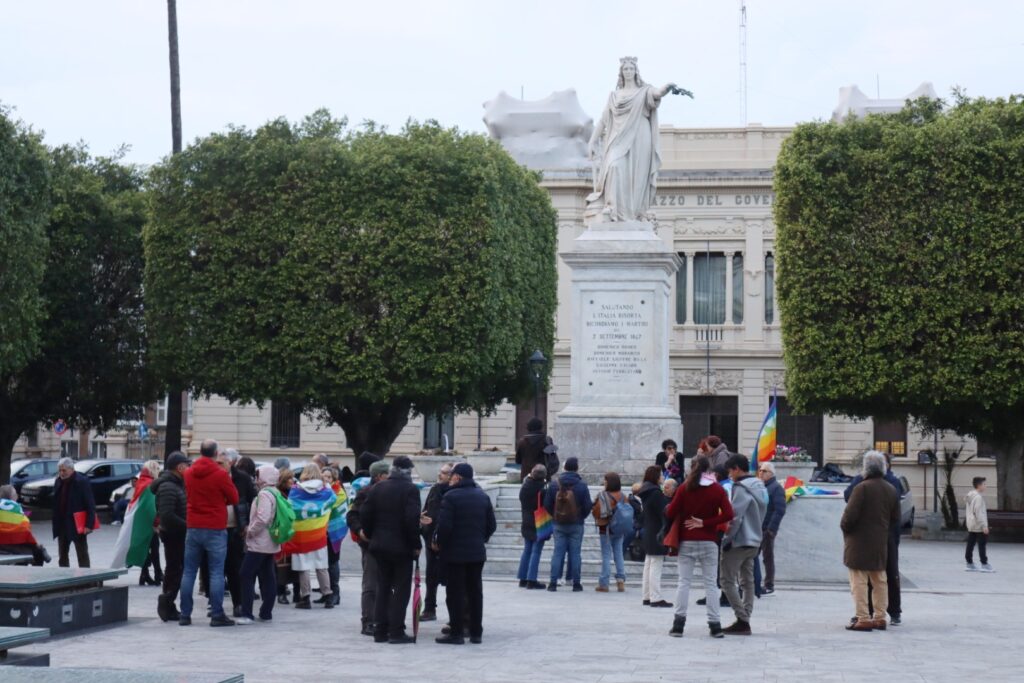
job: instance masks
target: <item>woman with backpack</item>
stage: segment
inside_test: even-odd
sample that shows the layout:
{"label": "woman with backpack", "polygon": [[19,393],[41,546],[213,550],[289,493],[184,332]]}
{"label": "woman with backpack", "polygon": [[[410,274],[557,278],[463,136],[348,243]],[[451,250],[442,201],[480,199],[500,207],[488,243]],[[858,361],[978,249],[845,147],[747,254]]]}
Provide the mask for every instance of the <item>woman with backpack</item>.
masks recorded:
{"label": "woman with backpack", "polygon": [[593,505],[592,513],[598,528],[602,555],[601,573],[595,591],[600,592],[609,592],[611,558],[614,557],[616,569],[615,575],[618,592],[625,592],[625,573],[623,553],[623,544],[625,537],[633,532],[633,510],[621,490],[621,479],[618,473],[610,472],[604,476],[604,489],[597,497]]}
{"label": "woman with backpack", "polygon": [[254,584],[258,577],[262,602],[259,614],[260,621],[270,621],[277,594],[277,586],[275,566],[275,556],[281,548],[271,537],[270,528],[275,520],[279,503],[287,504],[276,488],[279,477],[279,471],[271,465],[258,468],[256,482],[259,492],[251,504],[250,519],[245,535],[246,552],[240,570],[242,594],[241,616],[236,619],[236,624],[244,625],[253,623]]}

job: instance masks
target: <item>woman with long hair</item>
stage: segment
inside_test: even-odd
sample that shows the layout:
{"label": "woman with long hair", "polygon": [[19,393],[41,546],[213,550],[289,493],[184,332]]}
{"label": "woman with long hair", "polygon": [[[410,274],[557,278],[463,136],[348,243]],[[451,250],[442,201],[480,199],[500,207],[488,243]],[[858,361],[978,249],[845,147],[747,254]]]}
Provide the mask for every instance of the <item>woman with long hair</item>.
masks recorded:
{"label": "woman with long hair", "polygon": [[290,554],[292,570],[298,572],[298,582],[299,594],[293,605],[301,609],[311,609],[310,599],[311,587],[309,574],[311,570],[316,572],[321,595],[330,598],[323,602],[324,608],[333,608],[335,604],[332,595],[329,572],[327,525],[337,496],[324,484],[319,466],[311,462],[303,466],[299,484],[291,489],[289,499],[295,512],[294,535],[282,548]]}
{"label": "woman with long hair", "polygon": [[719,589],[717,585],[718,561],[717,526],[733,519],[733,510],[726,492],[716,480],[709,460],[704,457],[693,458],[690,472],[666,508],[665,516],[679,540],[678,557],[678,583],[674,621],[669,636],[682,637],[686,619],[690,587],[695,566],[700,563],[705,586],[708,623],[711,637],[723,638],[719,608]]}
{"label": "woman with long hair", "polygon": [[662,571],[666,549],[659,539],[659,535],[663,528],[665,520],[664,510],[668,502],[667,496],[663,493],[662,486],[664,480],[661,468],[656,465],[646,468],[637,496],[642,501],[643,511],[642,544],[645,554],[642,584],[642,604],[661,608],[674,606],[662,598],[661,587]]}

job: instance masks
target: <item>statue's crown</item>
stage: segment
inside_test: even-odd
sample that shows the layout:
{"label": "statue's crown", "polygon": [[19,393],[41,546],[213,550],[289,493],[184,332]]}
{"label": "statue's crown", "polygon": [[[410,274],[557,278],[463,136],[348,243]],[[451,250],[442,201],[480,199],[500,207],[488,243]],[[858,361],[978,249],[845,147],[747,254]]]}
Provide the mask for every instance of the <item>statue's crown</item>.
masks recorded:
{"label": "statue's crown", "polygon": [[636,67],[637,63],[637,57],[633,56],[627,56],[620,58],[620,67],[628,63]]}

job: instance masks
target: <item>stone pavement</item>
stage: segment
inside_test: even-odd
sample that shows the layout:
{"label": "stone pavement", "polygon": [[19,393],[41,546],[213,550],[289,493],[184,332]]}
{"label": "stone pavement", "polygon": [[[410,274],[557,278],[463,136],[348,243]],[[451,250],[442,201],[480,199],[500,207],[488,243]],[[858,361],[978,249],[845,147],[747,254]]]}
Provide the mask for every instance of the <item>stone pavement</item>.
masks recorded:
{"label": "stone pavement", "polygon": [[[343,573],[340,609],[300,611],[288,606],[276,606],[273,623],[212,630],[202,618],[187,628],[161,623],[154,614],[158,589],[136,587],[138,569],[122,580],[131,584],[128,625],[54,639],[25,650],[51,651],[52,667],[145,667],[158,670],[244,672],[247,681],[586,681],[906,681],[1023,680],[1015,652],[1000,647],[1020,641],[1024,626],[1024,545],[991,544],[989,550],[996,574],[965,573],[961,544],[904,540],[902,547],[904,625],[884,632],[850,633],[842,628],[854,610],[848,591],[835,587],[787,586],[782,576],[776,594],[757,601],[752,621],[754,636],[715,640],[708,637],[702,608],[692,605],[685,638],[667,637],[673,611],[641,607],[639,589],[629,588],[626,593],[597,594],[589,583],[584,593],[524,591],[511,581],[485,581],[484,644],[455,647],[434,644],[443,622],[424,623],[419,644],[408,646],[377,645],[358,633],[358,576],[350,570]],[[91,541],[95,566],[108,563],[117,529],[103,527]],[[353,570],[358,551],[346,540],[343,567]],[[731,610],[724,609],[722,621],[731,622]],[[202,615],[205,602],[199,597],[196,612]],[[628,565],[628,571],[638,573],[639,565]],[[675,588],[665,587],[670,600]]]}

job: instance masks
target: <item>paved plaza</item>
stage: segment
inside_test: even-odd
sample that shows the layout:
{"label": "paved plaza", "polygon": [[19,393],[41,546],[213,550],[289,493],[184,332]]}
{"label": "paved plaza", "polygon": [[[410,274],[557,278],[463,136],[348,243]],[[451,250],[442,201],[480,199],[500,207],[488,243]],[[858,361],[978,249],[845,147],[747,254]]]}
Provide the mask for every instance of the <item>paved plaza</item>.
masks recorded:
{"label": "paved plaza", "polygon": [[[584,593],[523,591],[512,581],[485,582],[484,642],[480,645],[444,646],[433,643],[443,622],[424,623],[419,644],[412,646],[377,645],[359,634],[357,551],[347,540],[344,546],[340,609],[300,611],[290,606],[276,606],[273,623],[212,630],[201,617],[189,628],[161,623],[154,614],[158,589],[137,587],[138,569],[120,581],[131,584],[128,625],[50,640],[30,650],[51,652],[53,667],[147,667],[156,670],[243,672],[247,681],[597,681],[893,681],[1022,680],[1018,661],[1002,654],[1001,645],[1019,642],[1024,628],[1024,545],[990,544],[990,557],[997,574],[964,573],[961,544],[903,540],[904,625],[886,632],[850,633],[842,627],[853,611],[849,592],[840,587],[788,587],[782,580],[775,595],[757,601],[752,621],[754,636],[709,639],[702,608],[693,605],[684,639],[667,637],[673,611],[641,607],[639,587],[631,584],[626,593],[596,594],[590,584]],[[91,543],[96,567],[108,563],[117,529],[106,527],[98,531]],[[629,565],[630,580],[639,579],[639,565]],[[195,611],[201,616],[205,602],[200,597]],[[730,622],[732,614],[725,608],[722,621]]]}

